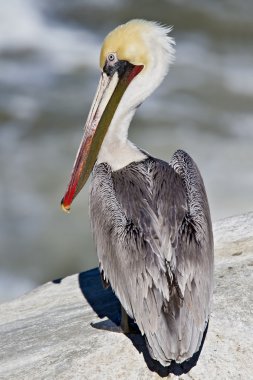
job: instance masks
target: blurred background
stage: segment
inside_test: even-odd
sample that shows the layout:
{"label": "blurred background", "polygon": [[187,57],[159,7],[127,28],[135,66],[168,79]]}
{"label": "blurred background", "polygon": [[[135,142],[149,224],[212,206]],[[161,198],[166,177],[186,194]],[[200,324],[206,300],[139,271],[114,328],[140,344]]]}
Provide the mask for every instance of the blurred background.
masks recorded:
{"label": "blurred background", "polygon": [[73,204],[71,214],[67,215],[62,212],[59,205],[66,188],[74,159],[82,134],[82,130],[99,78],[98,58],[101,44],[106,34],[117,25],[133,18],[144,18],[175,26],[172,35],[176,40],[176,62],[162,86],[138,111],[131,128],[130,139],[155,156],[168,160],[176,149],[183,148],[195,159],[203,175],[209,197],[213,220],[252,210],[253,160],[253,2],[233,0],[138,0],[9,0],[0,0],[0,224],[0,301],[13,298],[44,282],[88,269],[97,265],[97,261],[88,219],[88,185],[79,195]]}

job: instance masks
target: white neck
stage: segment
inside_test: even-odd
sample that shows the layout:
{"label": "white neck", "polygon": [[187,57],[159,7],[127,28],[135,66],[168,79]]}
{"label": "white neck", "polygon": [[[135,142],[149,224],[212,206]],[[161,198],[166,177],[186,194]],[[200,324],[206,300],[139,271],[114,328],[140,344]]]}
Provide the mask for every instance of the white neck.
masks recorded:
{"label": "white neck", "polygon": [[116,112],[111,123],[102,145],[97,159],[97,163],[105,162],[109,164],[114,172],[126,166],[132,162],[138,162],[148,157],[140,151],[133,143],[129,141],[127,137],[128,133],[128,128],[136,110],[129,110],[122,115],[119,111],[123,108],[121,106]]}

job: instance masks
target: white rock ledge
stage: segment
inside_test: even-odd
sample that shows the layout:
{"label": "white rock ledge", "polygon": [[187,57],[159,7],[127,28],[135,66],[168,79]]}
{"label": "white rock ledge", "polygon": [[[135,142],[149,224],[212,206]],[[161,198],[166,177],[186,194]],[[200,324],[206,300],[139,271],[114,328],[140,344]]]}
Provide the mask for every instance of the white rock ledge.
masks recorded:
{"label": "white rock ledge", "polygon": [[[45,379],[86,379],[90,380],[141,379],[155,379],[168,376],[165,372],[149,359],[141,336],[135,335],[127,336],[121,333],[112,332],[119,317],[119,304],[110,290],[102,290],[97,268],[53,282],[48,283],[13,301],[0,305],[0,379]],[[188,374],[183,374],[178,378],[201,380],[238,380],[246,380],[253,379],[253,213],[242,215],[222,220],[214,224],[215,248],[216,263],[215,268],[216,287],[215,289],[213,311],[205,343],[197,364]]]}

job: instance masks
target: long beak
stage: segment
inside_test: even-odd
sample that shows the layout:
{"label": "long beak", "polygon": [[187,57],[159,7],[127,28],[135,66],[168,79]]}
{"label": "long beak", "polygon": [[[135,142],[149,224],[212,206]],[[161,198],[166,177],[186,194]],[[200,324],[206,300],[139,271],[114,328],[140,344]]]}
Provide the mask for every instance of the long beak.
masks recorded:
{"label": "long beak", "polygon": [[88,116],[85,126],[84,133],[75,161],[72,171],[71,178],[66,192],[61,202],[62,209],[67,212],[69,212],[72,201],[80,191],[87,181],[95,163],[101,146],[112,119],[120,101],[126,89],[133,78],[142,70],[143,66],[136,66],[128,64],[127,69],[119,75],[117,70],[112,76],[108,76],[106,73],[102,72],[97,91]]}

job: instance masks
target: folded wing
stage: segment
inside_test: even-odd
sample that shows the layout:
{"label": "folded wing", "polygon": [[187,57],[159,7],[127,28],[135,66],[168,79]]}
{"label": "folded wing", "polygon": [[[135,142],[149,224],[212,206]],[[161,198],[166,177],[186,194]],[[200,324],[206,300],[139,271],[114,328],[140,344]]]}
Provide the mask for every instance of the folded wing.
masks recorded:
{"label": "folded wing", "polygon": [[111,285],[124,308],[135,321],[146,338],[150,354],[163,365],[168,365],[172,359],[180,362],[191,357],[199,348],[210,313],[210,303],[213,285],[213,245],[210,215],[206,194],[201,176],[193,160],[184,151],[176,151],[170,164],[150,157],[140,163],[133,163],[113,173],[107,164],[99,164],[94,171],[90,201],[91,218],[101,270]]}

